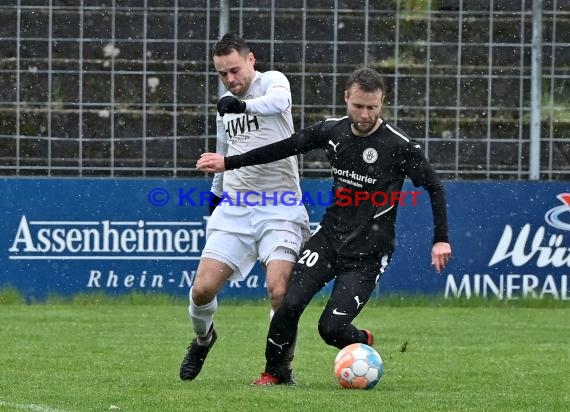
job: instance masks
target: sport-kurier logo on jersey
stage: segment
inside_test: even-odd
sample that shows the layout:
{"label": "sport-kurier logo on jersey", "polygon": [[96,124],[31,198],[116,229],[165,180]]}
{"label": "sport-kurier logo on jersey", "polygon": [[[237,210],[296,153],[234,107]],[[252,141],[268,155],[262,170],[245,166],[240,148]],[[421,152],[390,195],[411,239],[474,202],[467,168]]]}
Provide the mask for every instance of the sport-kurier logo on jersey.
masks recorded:
{"label": "sport-kurier logo on jersey", "polygon": [[547,211],[545,215],[545,220],[549,225],[553,227],[561,230],[570,231],[570,193],[557,194],[557,198],[562,202],[562,204]]}
{"label": "sport-kurier logo on jersey", "polygon": [[156,221],[135,220],[131,221],[104,220],[100,221],[58,221],[30,220],[23,214],[13,236],[9,250],[11,260],[45,260],[49,259],[74,260],[198,260],[205,234],[202,222]]}
{"label": "sport-kurier logo on jersey", "polygon": [[362,156],[363,160],[367,163],[371,164],[375,162],[378,158],[378,152],[373,148],[368,148],[363,151]]}

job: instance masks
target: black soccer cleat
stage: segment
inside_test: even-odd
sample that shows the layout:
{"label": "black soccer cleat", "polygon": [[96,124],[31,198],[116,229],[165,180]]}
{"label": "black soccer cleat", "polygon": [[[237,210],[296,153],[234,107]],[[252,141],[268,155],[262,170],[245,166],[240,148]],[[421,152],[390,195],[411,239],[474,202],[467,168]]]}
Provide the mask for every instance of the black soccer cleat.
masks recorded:
{"label": "black soccer cleat", "polygon": [[217,332],[212,327],[212,337],[210,343],[206,346],[198,344],[196,338],[193,339],[182,362],[180,369],[180,378],[183,380],[192,380],[196,378],[202,369],[204,362],[210,350],[216,341],[217,339]]}
{"label": "black soccer cleat", "polygon": [[296,385],[296,380],[293,374],[293,370],[289,368],[285,368],[287,369],[281,369],[279,375],[278,374],[279,380],[279,384],[284,385]]}

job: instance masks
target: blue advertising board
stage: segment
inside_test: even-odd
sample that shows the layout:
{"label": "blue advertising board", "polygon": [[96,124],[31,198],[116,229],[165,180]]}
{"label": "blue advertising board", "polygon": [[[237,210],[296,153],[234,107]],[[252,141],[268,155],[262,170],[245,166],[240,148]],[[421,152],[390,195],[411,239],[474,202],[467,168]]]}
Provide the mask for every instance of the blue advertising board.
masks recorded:
{"label": "blue advertising board", "polygon": [[[42,299],[51,294],[68,296],[80,293],[99,292],[122,294],[130,291],[155,292],[185,296],[191,286],[205,239],[205,230],[208,217],[207,197],[211,181],[204,179],[102,179],[7,178],[0,180],[4,201],[4,209],[0,223],[0,290],[7,287],[17,288],[27,299]],[[570,247],[566,237],[570,229],[570,191],[565,183],[493,182],[446,182],[450,233],[453,257],[443,273],[437,274],[430,265],[433,230],[429,196],[424,192],[402,199],[399,209],[396,253],[377,290],[377,297],[389,294],[424,294],[443,295],[448,298],[480,296],[514,299],[524,296],[545,297],[567,300],[569,295]],[[219,298],[265,298],[264,276],[261,266],[257,265],[244,281],[228,282]],[[303,180],[302,187],[312,226],[318,223],[326,205],[331,185],[330,180]],[[403,189],[407,194],[418,190],[407,183]]]}

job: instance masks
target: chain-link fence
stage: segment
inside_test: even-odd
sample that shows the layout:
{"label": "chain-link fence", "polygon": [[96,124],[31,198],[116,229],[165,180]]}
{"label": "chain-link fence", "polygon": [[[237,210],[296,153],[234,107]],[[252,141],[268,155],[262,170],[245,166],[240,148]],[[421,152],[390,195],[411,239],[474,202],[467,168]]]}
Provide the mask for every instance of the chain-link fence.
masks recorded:
{"label": "chain-link fence", "polygon": [[[200,176],[193,167],[200,153],[215,148],[215,106],[218,96],[218,80],[210,59],[211,47],[219,36],[220,2],[205,0],[2,0],[0,4],[0,175],[115,176]],[[281,69],[291,81],[297,129],[325,117],[344,114],[343,85],[347,74],[364,63],[382,71],[388,87],[384,116],[422,143],[430,159],[443,177],[455,179],[528,179],[531,126],[531,69],[533,21],[533,0],[231,0],[226,3],[230,29],[244,35],[257,58],[259,70]],[[570,0],[542,0],[542,60],[540,108],[540,178],[545,179],[569,179],[570,171]],[[302,176],[328,175],[328,164],[320,151],[304,155],[300,162]]]}

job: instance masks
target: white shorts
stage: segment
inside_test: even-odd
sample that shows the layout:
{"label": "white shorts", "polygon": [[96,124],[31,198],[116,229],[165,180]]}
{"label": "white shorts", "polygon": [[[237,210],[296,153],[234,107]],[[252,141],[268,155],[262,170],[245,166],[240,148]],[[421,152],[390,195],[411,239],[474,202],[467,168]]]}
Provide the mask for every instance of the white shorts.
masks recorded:
{"label": "white shorts", "polygon": [[271,259],[287,260],[295,263],[302,246],[309,236],[309,222],[308,215],[304,206],[273,205],[269,206],[237,206],[222,202],[214,211],[208,221],[206,233],[206,242],[201,256],[211,258],[223,262],[235,270],[230,279],[235,280],[243,280],[251,270],[258,258],[265,266]]}

